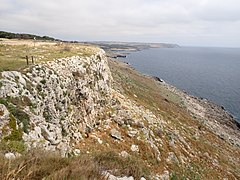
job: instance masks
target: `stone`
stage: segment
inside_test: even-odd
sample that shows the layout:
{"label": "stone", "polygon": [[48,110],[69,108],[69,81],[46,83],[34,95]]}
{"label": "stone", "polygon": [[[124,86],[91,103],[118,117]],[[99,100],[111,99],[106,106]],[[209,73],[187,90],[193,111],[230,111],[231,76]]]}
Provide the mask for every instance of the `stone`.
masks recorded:
{"label": "stone", "polygon": [[122,140],[122,138],[121,133],[114,128],[115,129],[111,129],[110,133],[111,137],[112,137],[118,140]]}
{"label": "stone", "polygon": [[74,148],[73,153],[75,156],[79,156],[81,152],[79,149],[75,149]]}
{"label": "stone", "polygon": [[132,176],[128,177],[127,176],[119,177],[113,175],[108,172],[103,172],[104,177],[109,180],[134,180],[134,178]]}
{"label": "stone", "polygon": [[122,151],[120,154],[120,156],[124,157],[125,158],[129,157],[129,155],[126,151]]}
{"label": "stone", "polygon": [[169,152],[168,155],[168,159],[167,157],[166,162],[171,164],[172,163],[177,163],[178,165],[179,162],[176,156],[173,152]]}
{"label": "stone", "polygon": [[175,146],[175,142],[174,138],[171,138],[169,144],[170,146],[174,147]]}
{"label": "stone", "polygon": [[131,151],[135,152],[139,152],[139,148],[138,145],[133,145],[135,144],[131,145]]}
{"label": "stone", "polygon": [[9,112],[5,106],[6,105],[0,104],[0,116],[1,120],[5,120],[9,118],[10,113]]}
{"label": "stone", "polygon": [[9,152],[4,155],[5,157],[6,158],[10,160],[13,159],[17,158],[16,157],[14,153]]}
{"label": "stone", "polygon": [[163,173],[163,174],[160,175],[159,178],[161,180],[170,180],[170,175],[169,171],[165,170]]}
{"label": "stone", "polygon": [[99,138],[97,138],[98,143],[101,144],[104,142]]}
{"label": "stone", "polygon": [[138,131],[136,130],[130,130],[132,131],[128,131],[128,136],[132,138],[133,137],[135,137],[138,133]]}

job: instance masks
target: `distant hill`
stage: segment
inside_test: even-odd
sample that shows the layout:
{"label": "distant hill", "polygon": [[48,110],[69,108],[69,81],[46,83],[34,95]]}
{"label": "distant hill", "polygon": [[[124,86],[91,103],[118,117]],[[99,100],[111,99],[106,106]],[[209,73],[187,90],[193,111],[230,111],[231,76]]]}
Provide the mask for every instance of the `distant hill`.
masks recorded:
{"label": "distant hill", "polygon": [[31,34],[19,33],[14,33],[2,31],[0,31],[0,38],[15,39],[33,39],[35,38],[37,40],[46,40],[59,41],[59,40],[52,37],[46,36],[40,36]]}

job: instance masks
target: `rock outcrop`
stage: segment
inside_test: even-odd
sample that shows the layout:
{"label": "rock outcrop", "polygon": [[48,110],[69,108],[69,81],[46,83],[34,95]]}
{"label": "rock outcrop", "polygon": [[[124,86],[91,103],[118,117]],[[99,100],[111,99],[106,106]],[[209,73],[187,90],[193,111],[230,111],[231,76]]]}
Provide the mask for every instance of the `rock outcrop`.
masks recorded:
{"label": "rock outcrop", "polygon": [[[23,139],[29,147],[43,147],[48,150],[59,150],[63,156],[72,149],[73,146],[81,140],[83,136],[87,136],[90,131],[96,126],[101,123],[101,117],[103,116],[111,98],[111,82],[112,78],[104,52],[100,49],[99,52],[93,56],[84,58],[76,56],[68,58],[59,59],[42,64],[34,65],[23,72],[13,71],[5,71],[1,73],[1,79],[0,96],[1,100],[0,109],[0,115],[1,119],[0,126],[0,131],[2,138],[14,140],[14,138]],[[10,124],[12,120],[16,124],[12,128]],[[16,131],[19,137],[15,137]]]}

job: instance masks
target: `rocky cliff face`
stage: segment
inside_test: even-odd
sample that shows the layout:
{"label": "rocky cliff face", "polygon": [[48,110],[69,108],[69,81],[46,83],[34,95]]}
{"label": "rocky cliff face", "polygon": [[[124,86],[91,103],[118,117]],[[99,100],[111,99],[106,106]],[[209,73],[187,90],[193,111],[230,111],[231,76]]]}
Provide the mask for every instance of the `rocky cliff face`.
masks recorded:
{"label": "rocky cliff face", "polygon": [[60,150],[61,154],[64,155],[71,150],[74,145],[90,132],[93,128],[99,124],[104,113],[109,104],[111,97],[111,88],[110,86],[112,78],[103,50],[99,50],[94,56],[83,58],[76,56],[68,58],[60,59],[42,64],[34,65],[23,72],[11,71],[6,71],[1,73],[0,99],[1,97],[0,116],[1,120],[0,131],[2,138],[13,140],[19,140],[23,139],[29,147],[43,147],[48,150]]}

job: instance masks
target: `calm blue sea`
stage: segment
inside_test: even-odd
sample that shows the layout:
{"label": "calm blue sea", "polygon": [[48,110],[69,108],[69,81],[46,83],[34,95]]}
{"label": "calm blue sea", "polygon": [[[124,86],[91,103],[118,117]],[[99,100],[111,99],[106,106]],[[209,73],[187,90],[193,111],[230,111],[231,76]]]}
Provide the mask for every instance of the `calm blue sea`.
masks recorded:
{"label": "calm blue sea", "polygon": [[182,47],[180,48],[165,48],[149,49],[136,52],[129,54],[127,58],[122,60],[128,62],[139,71],[147,74],[157,76],[162,79],[178,88],[186,91],[190,94],[196,96],[206,98],[218,104],[224,106],[240,123],[240,49],[236,48],[210,48]]}

